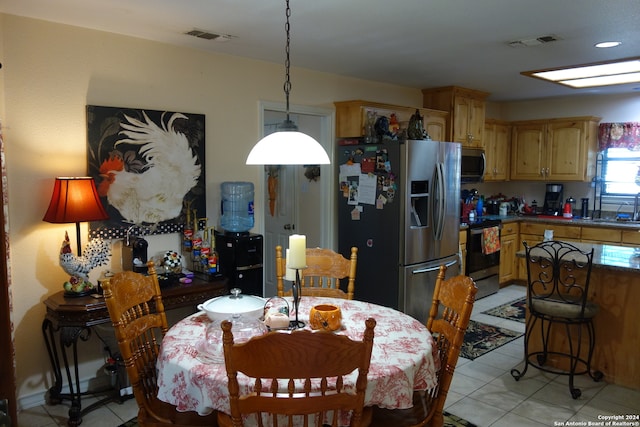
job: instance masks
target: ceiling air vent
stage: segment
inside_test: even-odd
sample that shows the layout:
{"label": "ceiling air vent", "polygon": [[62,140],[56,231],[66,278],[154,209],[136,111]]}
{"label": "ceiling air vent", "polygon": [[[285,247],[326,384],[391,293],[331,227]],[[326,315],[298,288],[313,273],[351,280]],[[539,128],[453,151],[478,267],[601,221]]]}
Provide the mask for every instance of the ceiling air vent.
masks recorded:
{"label": "ceiling air vent", "polygon": [[189,35],[195,37],[207,40],[226,41],[230,40],[235,37],[230,35],[224,34],[217,34],[209,31],[194,29],[184,33],[185,35]]}
{"label": "ceiling air vent", "polygon": [[528,47],[540,45],[549,43],[554,42],[560,40],[559,36],[551,35],[542,36],[522,39],[508,42],[508,45],[512,47]]}

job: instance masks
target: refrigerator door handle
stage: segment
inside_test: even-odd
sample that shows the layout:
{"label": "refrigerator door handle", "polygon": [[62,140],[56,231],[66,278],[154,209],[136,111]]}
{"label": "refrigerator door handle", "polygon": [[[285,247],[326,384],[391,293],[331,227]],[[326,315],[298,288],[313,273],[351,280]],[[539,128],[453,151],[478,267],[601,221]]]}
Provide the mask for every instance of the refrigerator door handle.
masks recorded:
{"label": "refrigerator door handle", "polygon": [[[431,267],[422,269],[414,270],[413,269],[412,274],[421,274],[430,272],[435,271],[440,269],[440,265],[438,265]],[[459,262],[457,260],[453,260],[444,264],[447,268]]]}
{"label": "refrigerator door handle", "polygon": [[434,225],[434,238],[441,241],[444,228],[444,224],[446,203],[445,197],[446,193],[444,187],[445,184],[444,179],[444,173],[443,169],[444,167],[442,163],[437,163],[434,173],[434,193],[433,199]]}

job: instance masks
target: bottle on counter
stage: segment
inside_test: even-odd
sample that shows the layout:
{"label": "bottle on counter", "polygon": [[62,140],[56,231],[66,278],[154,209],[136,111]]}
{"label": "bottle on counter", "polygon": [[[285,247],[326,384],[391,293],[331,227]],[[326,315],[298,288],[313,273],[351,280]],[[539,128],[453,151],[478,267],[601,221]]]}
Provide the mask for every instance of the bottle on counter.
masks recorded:
{"label": "bottle on counter", "polygon": [[576,201],[571,195],[566,201],[571,207],[571,211],[572,217],[574,216],[578,216],[579,214],[576,207]]}
{"label": "bottle on counter", "polygon": [[588,211],[589,198],[581,198],[581,216],[584,220],[584,218],[589,218],[589,209]]}
{"label": "bottle on counter", "polygon": [[191,203],[189,201],[186,205],[186,219],[183,230],[183,250],[186,252],[192,252],[192,246],[193,230],[191,220],[191,211],[190,207]]}
{"label": "bottle on counter", "polygon": [[471,223],[475,221],[475,212],[476,211],[472,210],[469,212],[468,219],[469,217],[469,222],[471,222]]}
{"label": "bottle on counter", "polygon": [[210,251],[207,262],[207,273],[214,274],[218,272],[218,255],[216,250],[215,241],[215,230],[213,226],[210,229]]}
{"label": "bottle on counter", "polygon": [[202,265],[202,269],[206,271],[208,265],[208,261],[211,251],[211,246],[209,240],[209,229],[204,227],[203,234],[203,238],[200,250],[200,264]]}
{"label": "bottle on counter", "polygon": [[478,217],[479,217],[483,216],[484,200],[483,196],[480,196],[476,204],[476,212]]}
{"label": "bottle on counter", "polygon": [[203,231],[199,227],[199,220],[195,214],[194,210],[194,217],[193,226],[194,232],[192,240],[192,252],[194,260],[200,256],[203,238]]}

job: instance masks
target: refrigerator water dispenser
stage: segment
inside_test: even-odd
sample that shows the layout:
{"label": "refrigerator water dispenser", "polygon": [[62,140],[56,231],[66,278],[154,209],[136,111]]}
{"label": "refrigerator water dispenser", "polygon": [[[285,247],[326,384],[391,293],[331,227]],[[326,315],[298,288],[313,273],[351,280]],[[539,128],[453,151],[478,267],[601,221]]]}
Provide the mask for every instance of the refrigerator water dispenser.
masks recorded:
{"label": "refrigerator water dispenser", "polygon": [[410,208],[410,214],[409,218],[411,227],[424,227],[428,226],[428,197],[429,199],[428,188],[429,184],[428,181],[411,181]]}

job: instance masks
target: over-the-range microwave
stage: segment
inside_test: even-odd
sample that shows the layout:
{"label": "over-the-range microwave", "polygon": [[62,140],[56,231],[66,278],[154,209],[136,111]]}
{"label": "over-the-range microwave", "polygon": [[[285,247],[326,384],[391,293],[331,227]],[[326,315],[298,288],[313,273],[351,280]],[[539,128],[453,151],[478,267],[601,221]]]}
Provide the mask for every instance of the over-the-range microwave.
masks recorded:
{"label": "over-the-range microwave", "polygon": [[463,147],[461,151],[461,183],[471,183],[482,182],[486,167],[486,159],[484,149],[480,148],[473,148]]}

